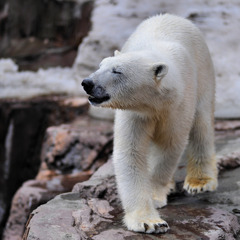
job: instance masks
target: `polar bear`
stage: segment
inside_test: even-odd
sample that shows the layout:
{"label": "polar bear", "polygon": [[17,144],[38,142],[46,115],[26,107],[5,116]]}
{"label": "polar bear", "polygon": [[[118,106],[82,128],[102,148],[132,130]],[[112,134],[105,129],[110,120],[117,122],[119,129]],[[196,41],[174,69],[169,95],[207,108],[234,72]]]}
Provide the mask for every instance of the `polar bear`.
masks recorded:
{"label": "polar bear", "polygon": [[118,189],[125,213],[124,222],[128,229],[133,231],[151,233],[166,232],[169,228],[168,224],[160,217],[156,209],[166,205],[169,192],[173,186],[173,176],[185,148],[188,156],[187,174],[184,184],[184,189],[191,194],[215,190],[217,186],[217,171],[214,144],[214,108],[215,80],[213,66],[207,46],[198,28],[189,21],[177,16],[166,14],[152,17],[142,22],[126,42],[121,51],[115,51],[114,56],[103,59],[98,70],[82,82],[83,87],[90,96],[89,100],[92,105],[116,109],[114,136],[114,148],[113,159]]}

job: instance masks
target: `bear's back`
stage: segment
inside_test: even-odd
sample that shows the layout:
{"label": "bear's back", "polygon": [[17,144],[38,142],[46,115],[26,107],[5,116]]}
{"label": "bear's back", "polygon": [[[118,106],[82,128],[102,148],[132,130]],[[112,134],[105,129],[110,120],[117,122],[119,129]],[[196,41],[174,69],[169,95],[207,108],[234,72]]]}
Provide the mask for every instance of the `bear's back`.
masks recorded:
{"label": "bear's back", "polygon": [[202,35],[198,28],[192,23],[188,20],[174,15],[168,14],[164,14],[151,17],[142,22],[133,33],[126,42],[122,49],[123,52],[134,51],[151,50],[156,51],[160,45],[167,44],[171,44],[180,45],[186,49],[191,56],[201,56],[206,59],[205,53],[209,56],[208,49],[206,45]]}
{"label": "bear's back", "polygon": [[183,43],[190,37],[198,38],[202,37],[200,32],[196,26],[193,23],[186,19],[173,15],[169,14],[165,14],[163,15],[159,15],[151,17],[147,19],[140,24],[136,30],[136,34],[139,30],[139,32],[143,32],[148,36],[149,36],[153,39],[165,41],[177,41]]}
{"label": "bear's back", "polygon": [[154,16],[142,22],[128,39],[122,49],[122,52],[145,51],[149,53],[149,51],[154,53],[157,57],[156,61],[162,61],[168,64],[171,64],[171,68],[173,68],[172,62],[175,68],[177,68],[183,77],[184,79],[187,72],[186,66],[191,67],[195,73],[195,77],[198,84],[198,97],[200,97],[203,92],[214,92],[215,81],[214,70],[209,51],[201,32],[193,23],[186,19],[176,16],[168,14]]}

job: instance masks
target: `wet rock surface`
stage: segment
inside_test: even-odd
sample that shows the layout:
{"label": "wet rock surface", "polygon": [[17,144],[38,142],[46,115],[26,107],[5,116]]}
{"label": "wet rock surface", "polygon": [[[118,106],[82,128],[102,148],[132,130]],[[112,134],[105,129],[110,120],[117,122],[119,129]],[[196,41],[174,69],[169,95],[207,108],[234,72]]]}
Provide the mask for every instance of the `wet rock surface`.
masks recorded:
{"label": "wet rock surface", "polygon": [[81,116],[69,124],[63,124],[58,126],[50,127],[47,129],[41,155],[41,166],[38,174],[35,180],[31,180],[24,183],[22,187],[18,190],[13,199],[10,213],[3,236],[3,240],[17,240],[22,238],[24,227],[31,212],[40,205],[45,203],[60,193],[71,191],[73,187],[76,183],[85,181],[89,179],[96,169],[106,162],[112,151],[112,127],[113,123],[109,121],[100,121],[92,119],[86,116]]}
{"label": "wet rock surface", "polygon": [[[208,239],[212,240],[223,239],[231,240],[240,238],[240,226],[239,222],[240,218],[240,187],[239,183],[240,168],[236,166],[231,169],[224,169],[223,162],[219,165],[223,168],[219,175],[219,187],[216,192],[206,193],[195,196],[186,196],[181,187],[183,183],[184,177],[183,172],[185,167],[184,162],[181,163],[176,175],[177,183],[177,191],[173,194],[169,196],[169,202],[167,206],[159,210],[160,214],[169,224],[171,229],[165,234],[145,234],[130,232],[122,225],[122,218],[123,214],[119,198],[117,192],[112,162],[109,159],[108,163],[104,164],[89,180],[75,185],[72,192],[59,195],[56,198],[34,210],[25,232],[24,239],[98,239],[96,240],[108,239],[190,239],[194,240],[199,239]],[[240,134],[236,134],[235,132],[229,133],[225,137],[225,144],[223,144],[224,138],[221,132],[217,132],[217,140],[218,157],[224,157],[224,151],[237,151],[239,147],[235,146],[235,150],[232,143],[240,140]],[[219,133],[222,137],[218,137]]]}

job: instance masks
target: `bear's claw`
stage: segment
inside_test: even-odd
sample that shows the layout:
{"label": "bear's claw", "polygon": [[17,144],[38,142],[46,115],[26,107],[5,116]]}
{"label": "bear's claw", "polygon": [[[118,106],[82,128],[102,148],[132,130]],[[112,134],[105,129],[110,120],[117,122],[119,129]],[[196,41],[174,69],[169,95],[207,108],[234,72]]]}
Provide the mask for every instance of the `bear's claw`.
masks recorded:
{"label": "bear's claw", "polygon": [[168,224],[166,222],[164,223],[150,223],[146,224],[148,223],[143,223],[144,231],[143,231],[140,229],[136,230],[132,229],[131,230],[139,232],[152,233],[163,233],[167,232],[167,231],[169,228]]}
{"label": "bear's claw", "polygon": [[209,191],[214,191],[217,187],[217,180],[213,178],[208,177],[202,178],[187,177],[185,180],[183,188],[190,194],[193,195],[200,193],[201,193]]}
{"label": "bear's claw", "polygon": [[151,220],[153,219],[147,219],[143,221],[134,220],[132,219],[131,221],[127,221],[126,224],[128,229],[132,231],[138,232],[151,233],[166,233],[169,228],[168,224],[163,220],[161,219],[157,219]]}

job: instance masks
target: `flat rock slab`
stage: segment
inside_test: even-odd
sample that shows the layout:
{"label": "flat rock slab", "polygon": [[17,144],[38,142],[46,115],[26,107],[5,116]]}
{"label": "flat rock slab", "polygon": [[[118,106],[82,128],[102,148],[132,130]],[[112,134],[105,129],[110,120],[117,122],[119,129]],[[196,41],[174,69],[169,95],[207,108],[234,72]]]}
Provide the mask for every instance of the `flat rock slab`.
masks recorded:
{"label": "flat rock slab", "polygon": [[83,206],[84,200],[80,200],[76,193],[75,199],[68,200],[68,198],[64,198],[64,194],[58,196],[47,204],[41,206],[34,211],[30,217],[31,221],[31,229],[28,233],[29,228],[22,239],[33,239],[56,240],[58,239],[79,240],[79,235],[76,230],[72,226],[72,211],[79,209]]}
{"label": "flat rock slab", "polygon": [[[128,231],[122,224],[123,213],[119,197],[117,191],[112,162],[110,161],[104,165],[87,181],[74,185],[73,192],[60,195],[46,204],[39,207],[32,213],[31,218],[27,225],[24,239],[33,240],[77,239],[111,240],[126,239],[130,240],[141,239],[164,239],[168,240],[183,239],[194,240],[198,239],[207,240],[207,239],[214,240],[220,239],[225,240],[240,239],[240,168],[236,166],[220,172],[219,177],[219,187],[216,192],[206,193],[195,196],[187,196],[181,189],[183,179],[180,174],[177,181],[178,191],[169,196],[169,204],[164,208],[159,210],[162,218],[166,220],[170,226],[170,230],[165,234],[145,234]],[[231,151],[237,152],[237,143],[240,136],[235,134],[227,134],[224,146],[224,135],[217,137],[218,158],[224,163],[223,157],[227,158]],[[180,171],[185,168],[183,164],[179,170]]]}
{"label": "flat rock slab", "polygon": [[235,239],[236,235],[236,231],[239,227],[236,217],[229,213],[225,211],[214,208],[191,205],[186,204],[171,206],[169,206],[161,210],[161,214],[164,219],[168,222],[171,228],[166,234],[148,234],[134,233],[123,229],[120,220],[119,224],[115,224],[114,229],[110,228],[109,224],[109,229],[102,232],[98,235],[92,237],[92,239],[102,240],[103,239],[127,239],[131,240],[146,239],[164,239],[168,240],[183,239],[193,240],[200,239],[221,239]]}

